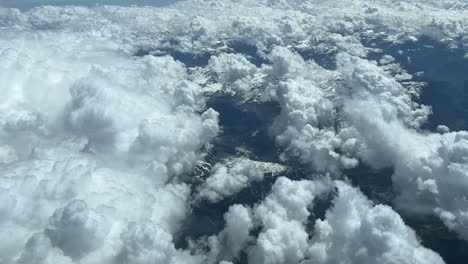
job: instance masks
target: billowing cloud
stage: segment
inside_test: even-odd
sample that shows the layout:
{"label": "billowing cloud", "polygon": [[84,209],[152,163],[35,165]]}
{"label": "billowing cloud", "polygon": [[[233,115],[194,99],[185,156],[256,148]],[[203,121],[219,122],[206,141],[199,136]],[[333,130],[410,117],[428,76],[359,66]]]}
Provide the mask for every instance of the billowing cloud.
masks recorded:
{"label": "billowing cloud", "polygon": [[[422,246],[414,231],[406,225],[400,216],[391,207],[384,205],[375,205],[370,201],[357,189],[341,181],[311,181],[307,180],[293,181],[280,176],[275,183],[270,194],[259,204],[252,209],[239,205],[233,205],[225,216],[226,228],[216,236],[212,236],[207,240],[211,250],[209,256],[210,264],[219,260],[236,260],[242,251],[248,254],[248,263],[378,263],[444,263],[441,257],[436,253]],[[311,215],[314,200],[318,198],[322,199],[335,190],[336,194],[332,202],[332,207],[328,210],[323,219],[317,219],[312,232],[305,226]],[[257,235],[248,231],[257,229],[261,230]]]}
{"label": "billowing cloud", "polygon": [[211,262],[234,260],[238,260],[242,249],[243,251],[254,238],[249,234],[254,226],[251,209],[237,204],[230,207],[228,211],[224,216],[226,227],[216,236],[208,237],[208,244],[210,248],[210,251],[208,255],[208,261]]}
{"label": "billowing cloud", "polygon": [[[466,131],[450,132],[450,128],[440,126],[437,133],[422,131],[431,109],[413,100],[419,88],[409,89],[400,82],[412,79],[398,64],[396,57],[383,56],[379,65],[364,58],[371,52],[382,52],[376,47],[366,47],[363,40],[379,39],[391,43],[416,43],[422,35],[453,48],[468,49],[467,4],[461,1],[351,1],[242,0],[238,1],[90,1],[2,0],[0,4],[0,192],[0,263],[13,263],[236,263],[242,258],[251,263],[444,263],[437,254],[421,246],[415,234],[389,206],[371,204],[356,188],[316,175],[290,175],[284,166],[276,164],[277,172],[299,179],[278,178],[266,198],[253,205],[228,205],[224,214],[225,226],[199,240],[208,245],[206,251],[174,244],[189,238],[179,236],[193,200],[218,202],[265,178],[265,164],[242,158],[231,164],[220,162],[213,166],[212,174],[195,187],[190,177],[196,163],[207,164],[204,159],[213,148],[213,141],[221,131],[218,111],[206,107],[208,86],[214,87],[228,96],[235,92],[246,102],[279,104],[281,111],[272,124],[267,124],[279,149],[281,162],[298,160],[302,167],[339,178],[344,169],[353,168],[362,162],[376,168],[392,167],[398,208],[425,214],[434,214],[464,239],[468,239],[468,204],[466,200],[468,172],[468,136]],[[317,196],[332,192],[335,187],[338,191],[332,206],[323,219],[316,219],[314,228],[310,227],[312,205]],[[333,62],[324,69],[319,56],[325,56]],[[93,5],[97,2],[122,5]]]}
{"label": "billowing cloud", "polygon": [[[197,263],[197,257],[175,249],[172,237],[189,211],[188,199],[191,187],[175,179],[182,174],[190,172],[195,162],[203,159],[202,149],[219,133],[217,112],[212,109],[206,110],[201,88],[191,81],[184,65],[168,56],[158,57],[132,57],[119,50],[119,44],[108,39],[103,42],[87,39],[78,33],[49,31],[43,33],[22,29],[8,39],[1,37],[0,54],[2,61],[0,79],[4,96],[0,100],[0,144],[1,169],[0,186],[2,197],[0,208],[2,215],[0,236],[4,238],[0,244],[0,255],[4,263],[28,263],[33,259],[47,263],[57,262],[110,263],[117,258],[126,263],[143,263],[154,258],[175,263],[189,263],[184,259],[190,259]],[[8,36],[15,30],[2,29]],[[160,241],[163,236],[160,247],[152,247]],[[147,237],[155,242],[146,242]]]}
{"label": "billowing cloud", "polygon": [[306,180],[298,181],[292,181],[281,176],[274,184],[271,192],[262,203],[257,206],[254,210],[255,217],[260,221],[261,231],[254,246],[249,249],[249,263],[298,263],[304,259],[307,253],[308,247],[308,235],[304,226],[310,213],[308,209],[312,206],[312,202],[316,196],[324,194],[331,187],[325,182],[315,182]]}
{"label": "billowing cloud", "polygon": [[275,48],[270,55],[272,63],[270,75],[279,79],[279,83],[272,87],[275,91],[275,97],[282,109],[281,113],[273,123],[272,131],[279,146],[285,147],[287,153],[320,171],[338,172],[340,168],[352,168],[358,164],[357,159],[353,158],[358,147],[351,131],[345,127],[338,131],[336,118],[337,114],[336,107],[333,101],[334,88],[320,83],[325,80],[334,78],[333,74],[321,68],[313,62],[305,62],[300,55],[283,48]]}
{"label": "billowing cloud", "polygon": [[350,123],[356,128],[360,135],[360,139],[366,146],[363,155],[364,160],[375,167],[394,166],[395,172],[392,178],[399,196],[398,204],[405,209],[413,212],[438,215],[448,227],[456,231],[462,238],[467,239],[468,204],[465,198],[468,176],[467,172],[468,160],[468,132],[464,131],[440,134],[424,132],[417,130],[418,125],[427,118],[428,108],[413,102],[410,95],[406,94],[402,86],[386,74],[376,65],[361,59],[340,56],[340,69],[352,96],[345,100],[345,112]]}
{"label": "billowing cloud", "polygon": [[441,257],[434,252],[423,247],[418,240],[413,230],[407,227],[399,215],[388,206],[382,205],[374,205],[357,190],[341,182],[337,182],[338,196],[334,201],[333,208],[327,212],[324,220],[317,220],[315,224],[314,235],[311,240],[310,257],[305,263],[406,263],[444,263]]}
{"label": "billowing cloud", "polygon": [[236,194],[244,188],[248,187],[251,183],[261,181],[265,177],[263,173],[256,163],[246,158],[240,158],[229,162],[226,164],[219,163],[214,165],[212,169],[212,175],[209,176],[200,187],[197,197],[201,199],[205,199],[211,202],[217,202],[225,198]]}
{"label": "billowing cloud", "polygon": [[219,55],[211,57],[209,62],[208,67],[217,77],[221,83],[224,83],[234,90],[235,92],[239,92],[243,93],[247,92],[253,88],[250,80],[257,71],[257,67],[247,60],[244,55],[240,54],[235,54],[223,53]]}
{"label": "billowing cloud", "polygon": [[182,263],[202,263],[203,258],[200,256],[191,256],[189,252],[185,252],[176,250],[172,242],[172,235],[159,226],[149,222],[145,222],[143,223],[130,223],[122,233],[121,238],[123,246],[115,261],[118,263],[131,263],[140,264],[152,262],[157,263],[171,263],[175,264]]}
{"label": "billowing cloud", "polygon": [[60,5],[64,6],[69,5],[91,6],[98,5],[140,5],[159,6],[163,6],[173,4],[177,2],[177,0],[159,0],[155,1],[151,0],[0,0],[0,6],[5,6],[5,7],[25,9],[25,10],[40,6],[47,5]]}
{"label": "billowing cloud", "polygon": [[45,235],[50,239],[51,244],[61,249],[65,255],[77,260],[91,251],[99,248],[103,243],[108,231],[108,224],[106,218],[89,209],[85,201],[81,200],[73,200],[67,204],[65,208],[61,208],[55,211],[49,220],[49,224],[44,231]]}

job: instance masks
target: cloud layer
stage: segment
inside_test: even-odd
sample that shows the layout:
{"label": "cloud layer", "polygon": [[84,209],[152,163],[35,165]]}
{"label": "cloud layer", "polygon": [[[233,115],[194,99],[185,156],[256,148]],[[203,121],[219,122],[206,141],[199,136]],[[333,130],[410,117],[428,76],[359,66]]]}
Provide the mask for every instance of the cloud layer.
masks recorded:
{"label": "cloud layer", "polygon": [[[414,45],[424,36],[451,49],[467,50],[467,4],[463,1],[350,1],[241,0],[237,1],[191,1],[158,1],[158,7],[125,6],[134,3],[145,5],[151,1],[102,1],[110,6],[80,2],[83,6],[42,5],[53,1],[15,1],[16,6],[26,10],[11,8],[13,1],[0,1],[0,126],[0,263],[350,263],[445,263],[437,253],[422,246],[415,233],[396,211],[422,215],[435,215],[464,240],[468,240],[468,131],[451,132],[445,125],[433,132],[422,130],[432,109],[417,102],[422,86],[391,56],[379,49],[378,42]],[[249,153],[225,154],[219,136],[223,131],[223,109],[211,109],[206,105],[223,96],[234,98],[237,107],[254,106],[258,120],[267,120],[268,134],[278,149],[277,160],[248,159]],[[397,197],[392,207],[372,202],[347,182],[345,172],[361,164],[368,165],[375,169],[393,168],[392,185]],[[197,237],[184,237],[187,220],[192,213],[192,207],[221,208],[216,213],[223,225]],[[250,204],[225,204],[245,188],[252,188],[253,182],[270,192]],[[315,203],[329,199],[332,205],[321,219],[313,213]],[[268,104],[279,107],[278,116],[269,119],[261,107]],[[201,163],[206,171],[202,178],[194,172]],[[253,138],[260,132],[246,127]],[[379,53],[379,63],[368,59]]]}

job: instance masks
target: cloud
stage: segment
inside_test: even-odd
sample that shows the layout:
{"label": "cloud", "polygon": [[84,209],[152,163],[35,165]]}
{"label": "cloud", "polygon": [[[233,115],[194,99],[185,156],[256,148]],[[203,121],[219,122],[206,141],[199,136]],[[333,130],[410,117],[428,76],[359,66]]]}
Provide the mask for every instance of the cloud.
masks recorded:
{"label": "cloud", "polygon": [[349,129],[343,128],[338,132],[336,128],[336,107],[332,98],[334,91],[333,87],[319,85],[322,79],[333,78],[333,74],[322,69],[313,62],[306,62],[297,54],[285,48],[275,48],[269,56],[272,63],[270,75],[279,79],[279,83],[272,87],[275,91],[275,98],[279,103],[282,109],[280,114],[276,119],[272,127],[272,132],[275,136],[278,145],[285,148],[287,154],[300,159],[303,163],[310,164],[315,170],[337,172],[341,168],[353,168],[359,163],[353,156],[357,148],[355,141]]}
{"label": "cloud", "polygon": [[[467,239],[467,131],[452,132],[441,127],[441,135],[420,130],[430,112],[429,108],[415,103],[412,97],[418,91],[405,89],[399,82],[410,77],[387,56],[381,61],[382,67],[363,59],[371,48],[365,47],[360,40],[384,37],[387,42],[410,43],[425,35],[452,47],[467,48],[466,4],[456,1],[321,1],[243,1],[183,1],[162,7],[124,6],[94,6],[94,1],[80,1],[81,6],[63,7],[64,1],[54,1],[57,6],[42,6],[46,1],[14,1],[15,5],[28,11],[1,7],[0,14],[0,203],[0,263],[146,263],[150,262],[181,263],[202,263],[206,261],[237,261],[244,252],[252,263],[292,263],[312,261],[330,263],[341,261],[370,263],[400,261],[442,263],[437,255],[421,246],[414,234],[389,207],[371,204],[356,190],[338,182],[339,195],[323,220],[317,221],[313,235],[306,228],[314,198],[332,188],[330,182],[279,178],[267,198],[255,206],[235,205],[225,214],[226,227],[210,240],[211,249],[206,255],[174,246],[185,217],[190,213],[190,200],[200,198],[219,201],[262,179],[264,171],[253,161],[241,160],[232,165],[218,164],[199,190],[182,181],[191,173],[195,163],[203,160],[212,140],[220,133],[219,113],[206,107],[205,87],[198,85],[196,77],[213,77],[207,83],[238,92],[246,99],[275,100],[282,110],[272,126],[271,132],[284,153],[283,160],[296,159],[318,171],[339,177],[342,169],[356,167],[358,159],[377,168],[394,166],[393,183],[399,195],[397,204],[409,210],[438,215],[448,227]],[[314,62],[305,60],[298,51],[306,58],[309,53],[329,56],[338,53],[337,70],[326,70]],[[257,47],[256,54],[271,64],[257,67],[235,48],[234,42]],[[213,55],[207,65],[189,69],[177,59],[201,54]],[[147,4],[151,1],[110,1],[102,2],[116,4]],[[12,6],[13,1],[1,1],[2,6]],[[396,251],[396,243],[403,245],[405,251]],[[335,251],[341,252],[340,259],[335,261]]]}
{"label": "cloud", "polygon": [[364,60],[342,56],[340,60],[340,68],[346,81],[347,86],[351,91],[352,96],[346,99],[344,110],[350,123],[360,134],[360,139],[365,145],[363,159],[373,167],[393,166],[395,171],[392,179],[399,196],[397,202],[404,209],[414,213],[435,214],[439,216],[449,228],[457,232],[465,241],[468,234],[466,230],[468,204],[464,200],[468,177],[466,173],[468,164],[468,132],[463,131],[440,134],[436,133],[422,132],[417,129],[420,123],[427,118],[428,108],[411,101],[410,95],[406,94],[402,86],[386,74],[376,65]]}
{"label": "cloud", "polygon": [[294,181],[284,177],[279,177],[274,184],[270,193],[265,199],[252,208],[237,204],[230,207],[224,217],[226,224],[225,228],[217,235],[198,242],[197,246],[202,247],[205,243],[209,248],[207,263],[217,263],[221,260],[226,261],[232,261],[239,260],[242,252],[248,255],[248,263],[298,263],[304,258],[308,248],[308,235],[304,227],[310,214],[309,210],[315,197],[327,193],[332,186],[330,181],[322,180],[318,181],[302,180]]}
{"label": "cloud", "polygon": [[311,240],[310,257],[303,263],[432,263],[444,263],[441,257],[434,252],[423,247],[418,240],[413,230],[407,227],[399,215],[388,206],[382,205],[374,205],[357,190],[341,182],[337,182],[338,194],[333,203],[333,207],[327,212],[324,220],[316,220],[315,224],[314,235]]}
{"label": "cloud", "polygon": [[[199,86],[191,81],[184,65],[168,56],[133,57],[121,49],[120,39],[89,39],[79,33],[79,25],[70,20],[68,26],[77,27],[62,33],[57,29],[44,29],[43,33],[30,29],[4,29],[0,43],[1,68],[0,79],[5,96],[0,99],[0,150],[1,227],[0,236],[4,238],[0,244],[1,263],[30,263],[33,259],[45,263],[112,263],[118,256],[126,263],[158,258],[162,251],[167,252],[161,259],[177,263],[199,263],[200,257],[174,249],[172,236],[178,231],[183,220],[189,212],[190,186],[178,181],[177,177],[191,170],[196,161],[203,159],[203,149],[219,132],[217,111],[205,108],[205,99]],[[51,23],[53,14],[43,14],[42,19]],[[158,245],[158,233],[163,239],[159,248],[151,245]],[[145,245],[145,236],[155,240]],[[59,11],[54,8],[45,8],[41,11]],[[91,10],[70,8],[85,13]],[[155,234],[140,235],[155,229]],[[136,228],[129,228],[133,222]]]}
{"label": "cloud", "polygon": [[123,246],[117,258],[117,263],[130,263],[141,264],[150,262],[165,263],[202,263],[202,257],[192,256],[187,252],[176,250],[172,242],[172,235],[160,227],[150,222],[145,222],[143,223],[130,223],[121,235]]}
{"label": "cloud", "polygon": [[315,182],[306,180],[294,181],[288,179],[284,177],[280,177],[276,181],[272,188],[271,192],[254,210],[254,214],[260,223],[262,229],[254,246],[248,250],[248,255],[249,263],[298,263],[305,258],[308,247],[308,235],[305,229],[304,225],[310,213],[308,209],[312,206],[312,202],[316,196],[324,194],[331,187],[325,182]]}
{"label": "cloud", "polygon": [[108,231],[108,226],[107,221],[104,217],[89,209],[85,201],[81,200],[73,200],[66,205],[66,207],[56,210],[50,218],[49,223],[44,232],[51,241],[52,245],[61,249],[65,255],[74,259],[78,259],[92,250],[98,249],[106,236]]}
{"label": "cloud", "polygon": [[18,8],[26,10],[36,7],[46,5],[56,5],[60,6],[71,5],[87,6],[102,5],[122,5],[126,6],[133,5],[163,6],[164,6],[176,3],[179,0],[159,0],[155,1],[149,0],[0,0],[0,6],[12,8]]}
{"label": "cloud", "polygon": [[218,163],[213,166],[212,171],[212,175],[209,176],[200,187],[197,197],[200,199],[205,199],[213,203],[220,201],[239,192],[244,188],[248,187],[251,183],[263,180],[264,175],[262,171],[258,168],[256,163],[246,158],[241,158],[230,161],[226,164]]}
{"label": "cloud", "polygon": [[72,259],[68,257],[63,256],[62,252],[58,249],[53,248],[49,238],[42,233],[36,233],[28,240],[25,246],[25,250],[20,257],[16,263],[22,264],[31,263],[60,263],[69,264],[73,263]]}
{"label": "cloud", "polygon": [[[242,250],[248,254],[248,263],[395,263],[444,263],[441,257],[436,253],[422,246],[413,230],[406,225],[398,214],[387,205],[375,205],[370,201],[357,189],[341,181],[330,182],[322,180],[311,181],[307,180],[293,181],[280,176],[273,186],[270,194],[260,203],[253,208],[251,214],[249,209],[240,205],[232,206],[225,216],[226,228],[216,236],[210,237],[209,242],[212,263],[220,259],[234,260]],[[332,202],[332,207],[328,210],[323,219],[316,219],[313,232],[305,227],[309,220],[314,200],[332,192],[336,188],[337,192]],[[249,230],[261,229],[259,235],[253,235]]]}
{"label": "cloud", "polygon": [[232,83],[249,75],[251,75],[256,72],[256,67],[246,59],[244,55],[240,54],[233,54],[223,53],[219,55],[211,57],[208,67],[214,72],[216,73],[222,82]]}
{"label": "cloud", "polygon": [[221,260],[221,262],[231,260],[239,260],[240,253],[251,241],[254,238],[249,235],[254,225],[251,209],[239,204],[236,204],[231,206],[224,216],[226,227],[216,236],[212,236],[208,238],[208,244],[210,248],[210,251],[208,255],[208,263],[217,263],[217,261]]}

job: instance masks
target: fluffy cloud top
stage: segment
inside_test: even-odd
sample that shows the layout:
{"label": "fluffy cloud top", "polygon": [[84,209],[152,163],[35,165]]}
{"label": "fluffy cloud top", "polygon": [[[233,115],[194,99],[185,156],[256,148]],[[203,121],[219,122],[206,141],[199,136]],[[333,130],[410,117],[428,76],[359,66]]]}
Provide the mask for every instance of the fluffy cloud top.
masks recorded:
{"label": "fluffy cloud top", "polygon": [[324,182],[315,182],[306,180],[298,181],[292,181],[283,177],[279,177],[275,183],[271,192],[262,203],[257,206],[254,210],[255,215],[261,223],[262,230],[257,239],[256,244],[249,251],[249,263],[298,263],[305,258],[308,247],[308,236],[304,225],[310,213],[308,209],[310,208],[315,197],[324,193],[331,187]]}
{"label": "fluffy cloud top", "polygon": [[[248,263],[389,263],[445,263],[439,255],[421,245],[413,230],[406,225],[398,214],[387,205],[374,205],[358,190],[341,181],[332,182],[328,181],[292,181],[281,176],[275,183],[270,194],[259,204],[252,209],[239,205],[233,205],[225,216],[226,228],[217,235],[209,238],[210,254],[209,263],[213,263],[219,260],[238,260],[241,251],[248,253]],[[326,213],[324,219],[316,219],[313,232],[309,231],[306,226],[315,199],[336,189],[337,193],[333,201],[333,206]],[[250,230],[261,229],[259,235],[254,235]]]}
{"label": "fluffy cloud top", "polygon": [[312,165],[315,170],[337,172],[341,168],[351,168],[357,165],[358,161],[353,156],[357,150],[356,142],[350,130],[344,127],[340,131],[336,129],[337,125],[336,119],[337,111],[333,100],[334,86],[330,87],[325,80],[334,78],[333,74],[319,67],[316,63],[304,61],[301,56],[285,48],[274,48],[270,55],[272,65],[269,74],[280,80],[278,84],[273,83],[271,88],[275,90],[274,98],[278,101],[282,109],[271,130],[276,137],[277,144],[286,148],[287,154],[297,157],[303,162]]}
{"label": "fluffy cloud top", "polygon": [[246,158],[241,158],[229,162],[226,164],[219,163],[214,165],[212,169],[212,174],[207,178],[199,189],[198,197],[201,199],[205,199],[211,202],[217,202],[225,198],[235,194],[247,187],[253,182],[260,181],[263,179],[264,175],[262,171],[258,168],[256,163]]}
{"label": "fluffy cloud top", "polygon": [[414,128],[428,116],[427,107],[422,107],[411,101],[411,97],[404,92],[403,87],[385,73],[376,65],[361,59],[340,56],[340,68],[352,95],[345,102],[345,112],[349,121],[359,131],[361,141],[366,145],[363,156],[364,160],[375,167],[394,166],[395,172],[392,179],[399,193],[399,202],[404,209],[422,213],[435,213],[445,222],[448,227],[454,230],[467,240],[467,215],[468,205],[465,200],[468,179],[467,132],[463,131],[442,134],[421,132]]}
{"label": "fluffy cloud top", "polygon": [[[326,178],[318,180],[278,178],[267,197],[256,205],[232,205],[224,215],[226,225],[219,233],[208,238],[206,252],[175,247],[193,198],[217,202],[264,178],[260,163],[238,158],[233,164],[216,164],[212,173],[196,190],[186,179],[197,162],[202,162],[214,139],[220,132],[218,111],[206,108],[206,84],[213,84],[226,92],[235,92],[245,99],[260,103],[271,100],[279,104],[282,111],[271,126],[271,132],[282,152],[281,160],[299,159],[303,166],[340,178],[342,170],[354,167],[361,161],[377,168],[389,166],[394,168],[393,182],[398,194],[399,205],[404,209],[437,215],[463,238],[468,240],[468,204],[465,197],[468,190],[468,131],[450,132],[449,127],[440,127],[438,134],[420,130],[430,112],[429,107],[417,104],[412,98],[417,92],[402,85],[400,81],[411,78],[387,55],[378,64],[364,59],[368,52],[378,50],[362,45],[362,39],[380,38],[392,43],[410,43],[425,35],[452,48],[468,48],[467,4],[462,1],[364,1],[298,1],[294,0],[188,1],[101,1],[114,4],[172,4],[164,7],[120,6],[84,6],[96,1],[81,1],[82,6],[42,6],[45,2],[58,4],[66,1],[15,1],[16,6],[27,9],[33,5],[39,6],[25,12],[8,7],[14,2],[3,0],[0,4],[0,98],[0,263],[216,263],[236,263],[245,255],[249,263],[444,263],[437,254],[421,246],[414,233],[390,207],[370,203],[359,191],[341,182],[332,183]],[[335,189],[339,192],[324,219],[317,219],[312,233],[307,227],[314,198]],[[336,70],[326,69],[300,55],[309,53],[331,56],[338,53]],[[256,56],[269,63],[256,67],[253,58],[234,50],[233,42],[256,47]],[[183,61],[187,56],[212,55],[207,64],[189,68],[169,54]]]}
{"label": "fluffy cloud top", "polygon": [[407,263],[444,263],[440,256],[434,252],[421,246],[413,230],[406,226],[400,216],[388,206],[380,205],[373,205],[357,190],[341,182],[337,182],[338,196],[334,202],[333,208],[327,212],[324,220],[316,220],[314,234],[311,241],[310,258],[305,263]]}
{"label": "fluffy cloud top", "polygon": [[163,6],[173,4],[177,2],[177,0],[156,0],[158,1],[150,0],[0,0],[0,5],[7,7],[13,8],[28,9],[33,8],[38,6],[49,5],[73,5],[88,6],[92,6],[100,4],[111,5],[142,5],[159,6]]}
{"label": "fluffy cloud top", "polygon": [[[175,180],[181,174],[190,172],[196,161],[203,159],[202,149],[219,133],[218,113],[212,109],[206,110],[201,88],[191,81],[184,65],[168,56],[160,57],[133,57],[120,50],[118,41],[89,39],[76,32],[38,31],[23,29],[12,35],[15,29],[4,29],[0,43],[2,96],[0,100],[0,128],[1,164],[0,188],[2,195],[0,206],[2,212],[0,237],[4,238],[0,244],[1,263],[27,263],[33,259],[43,263],[63,263],[67,261],[87,263],[111,263],[117,258],[126,263],[144,263],[155,258],[174,263],[188,263],[188,259],[195,261],[200,258],[174,248],[172,236],[179,228],[188,211],[189,186]],[[166,255],[157,258],[163,250]],[[153,248],[154,242],[160,246]]]}
{"label": "fluffy cloud top", "polygon": [[210,59],[208,67],[213,73],[215,73],[220,82],[225,83],[235,89],[233,91],[244,92],[249,91],[249,82],[248,78],[251,78],[258,69],[241,54],[235,54],[223,53],[217,56],[214,56]]}
{"label": "fluffy cloud top", "polygon": [[208,261],[209,263],[218,261],[239,260],[240,253],[247,247],[249,242],[254,238],[249,235],[254,225],[252,217],[251,209],[237,204],[230,207],[228,211],[224,216],[226,227],[216,236],[208,238],[209,241],[210,251],[208,255]]}

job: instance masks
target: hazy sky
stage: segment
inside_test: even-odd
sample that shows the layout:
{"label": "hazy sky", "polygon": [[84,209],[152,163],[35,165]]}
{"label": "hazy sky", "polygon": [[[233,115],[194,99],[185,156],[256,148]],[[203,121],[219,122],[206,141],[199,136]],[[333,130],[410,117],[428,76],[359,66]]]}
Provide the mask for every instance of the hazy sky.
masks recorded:
{"label": "hazy sky", "polygon": [[45,5],[80,5],[91,6],[97,4],[104,4],[127,5],[147,5],[160,6],[169,5],[178,1],[179,0],[0,0],[0,6],[7,7],[11,7],[23,9],[29,9],[36,6]]}

